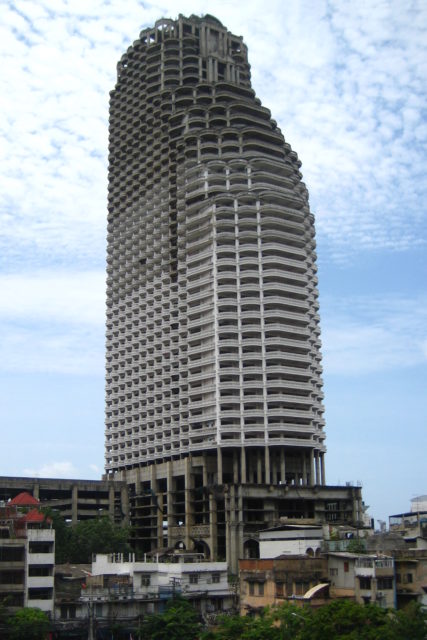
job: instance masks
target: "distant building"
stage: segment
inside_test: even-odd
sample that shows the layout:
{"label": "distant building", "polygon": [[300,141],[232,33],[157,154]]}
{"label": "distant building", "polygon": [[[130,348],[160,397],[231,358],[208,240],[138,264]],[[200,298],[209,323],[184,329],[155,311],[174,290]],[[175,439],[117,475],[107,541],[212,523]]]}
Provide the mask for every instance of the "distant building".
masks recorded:
{"label": "distant building", "polygon": [[306,555],[310,556],[319,555],[321,551],[324,534],[322,525],[296,524],[284,524],[258,532],[259,536],[260,558],[274,558],[284,555],[293,555],[297,556]]}
{"label": "distant building", "polygon": [[212,623],[218,614],[234,611],[237,605],[235,593],[228,583],[226,562],[208,562],[196,554],[167,553],[146,558],[144,562],[135,561],[133,554],[126,558],[123,554],[97,555],[91,567],[91,575],[87,577],[80,594],[79,605],[76,609],[76,619],[72,623],[84,622],[95,625],[99,629],[108,628],[113,620],[119,620],[121,624],[130,629],[135,628],[145,615],[162,612],[167,602],[175,596],[179,595],[189,600],[204,621]]}
{"label": "distant building", "polygon": [[54,605],[54,558],[55,534],[50,521],[40,510],[40,502],[28,493],[24,492],[0,507],[0,601],[4,603],[9,610],[13,611],[22,607],[37,607],[52,616]]}
{"label": "distant building", "polygon": [[325,603],[329,597],[329,591],[327,561],[326,557],[312,557],[304,555],[287,555],[274,558],[239,560],[240,588],[240,609],[242,615],[261,613],[265,606],[279,605],[286,601],[290,601],[297,604],[309,604],[313,606],[319,606]]}
{"label": "distant building", "polygon": [[374,603],[385,608],[396,607],[396,588],[394,572],[394,561],[392,557],[382,557],[364,554],[355,554],[343,552],[329,552],[327,556],[331,598],[350,598],[361,604]]}

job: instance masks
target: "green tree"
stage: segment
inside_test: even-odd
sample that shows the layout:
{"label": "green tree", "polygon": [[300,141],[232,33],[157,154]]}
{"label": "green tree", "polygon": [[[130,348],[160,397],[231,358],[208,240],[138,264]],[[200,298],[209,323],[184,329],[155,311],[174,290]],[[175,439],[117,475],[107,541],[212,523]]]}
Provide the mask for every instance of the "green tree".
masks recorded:
{"label": "green tree", "polygon": [[59,513],[48,509],[45,516],[51,518],[55,532],[55,561],[59,564],[68,562],[77,563],[91,563],[93,553],[110,553],[127,552],[131,550],[128,540],[130,535],[129,527],[124,527],[114,524],[108,516],[81,521],[74,526],[67,525]]}
{"label": "green tree", "polygon": [[198,614],[188,601],[180,597],[176,597],[169,601],[163,614],[155,614],[148,617],[144,620],[141,626],[141,637],[153,640],[196,640],[199,638],[201,627]]}
{"label": "green tree", "polygon": [[427,636],[427,612],[423,609],[419,603],[413,602],[403,609],[393,612],[390,622],[390,626],[394,634],[393,638],[397,640],[426,640]]}
{"label": "green tree", "polygon": [[44,612],[39,609],[33,608],[22,608],[9,618],[8,622],[9,630],[9,636],[10,640],[45,640],[50,626],[49,618]]}

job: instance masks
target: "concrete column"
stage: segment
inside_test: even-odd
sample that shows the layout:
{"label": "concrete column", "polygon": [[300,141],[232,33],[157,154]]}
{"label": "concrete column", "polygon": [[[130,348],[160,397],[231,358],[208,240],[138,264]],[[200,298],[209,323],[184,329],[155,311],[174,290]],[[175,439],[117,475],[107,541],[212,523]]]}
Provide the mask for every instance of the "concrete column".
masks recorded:
{"label": "concrete column", "polygon": [[244,484],[247,482],[246,471],[246,454],[245,447],[241,447],[241,483]]}
{"label": "concrete column", "polygon": [[173,482],[172,465],[172,461],[170,460],[166,462],[167,484],[167,509],[168,531],[168,545],[172,547],[171,531],[171,527],[174,526],[173,491]]}
{"label": "concrete column", "polygon": [[209,533],[210,539],[211,559],[213,560],[217,559],[217,555],[218,551],[217,546],[217,535],[218,537],[217,528],[217,505],[216,500],[211,493],[209,496]]}
{"label": "concrete column", "polygon": [[218,447],[217,450],[217,484],[222,486],[223,482],[223,478],[222,457],[222,451],[220,447]]}
{"label": "concrete column", "polygon": [[124,515],[123,522],[126,525],[130,524],[129,523],[129,497],[128,490],[127,486],[123,486],[125,487],[122,487],[120,492],[121,496],[121,509]]}
{"label": "concrete column", "polygon": [[286,484],[286,472],[285,457],[285,453],[284,448],[281,448],[280,453],[280,471],[282,484]]}
{"label": "concrete column", "polygon": [[71,515],[72,525],[76,525],[78,521],[78,487],[75,485],[72,486],[71,505]]}
{"label": "concrete column", "polygon": [[114,486],[110,486],[109,489],[109,516],[112,521],[114,521],[115,507],[115,493]]}
{"label": "concrete column", "polygon": [[38,483],[35,483],[33,486],[32,493],[33,497],[39,500],[39,490],[40,488]]}
{"label": "concrete column", "polygon": [[270,467],[270,455],[269,446],[267,445],[266,444],[264,452],[265,468],[265,482],[266,484],[270,484],[271,480]]}
{"label": "concrete column", "polygon": [[325,471],[325,467],[324,454],[322,451],[320,459],[321,465],[321,484],[324,485],[326,484]]}
{"label": "concrete column", "polygon": [[314,451],[315,450],[311,449],[310,454],[310,482],[311,486],[314,486],[315,482],[315,478],[314,459]]}
{"label": "concrete column", "polygon": [[257,451],[256,453],[257,459],[257,484],[261,484],[262,482],[262,460],[261,451]]}
{"label": "concrete column", "polygon": [[238,454],[237,450],[233,450],[233,482],[236,484],[240,483],[239,482],[239,467]]}
{"label": "concrete column", "polygon": [[157,548],[163,548],[163,494],[157,494],[157,503],[158,507],[157,510]]}
{"label": "concrete column", "polygon": [[319,458],[319,453],[316,449],[315,454],[315,459],[316,477],[316,484],[320,484],[320,477]]}
{"label": "concrete column", "polygon": [[306,457],[306,453],[304,450],[302,453],[302,483],[303,485],[307,485],[308,484],[307,479],[307,470]]}
{"label": "concrete column", "polygon": [[192,461],[191,457],[187,457],[184,461],[185,492],[185,545],[187,550],[189,550],[191,545],[191,536],[190,538],[192,523],[192,498],[191,494],[192,488],[192,477],[191,475]]}
{"label": "concrete column", "polygon": [[202,457],[202,470],[203,482],[203,486],[206,487],[208,486],[208,482],[207,463],[207,459],[206,452],[203,452]]}

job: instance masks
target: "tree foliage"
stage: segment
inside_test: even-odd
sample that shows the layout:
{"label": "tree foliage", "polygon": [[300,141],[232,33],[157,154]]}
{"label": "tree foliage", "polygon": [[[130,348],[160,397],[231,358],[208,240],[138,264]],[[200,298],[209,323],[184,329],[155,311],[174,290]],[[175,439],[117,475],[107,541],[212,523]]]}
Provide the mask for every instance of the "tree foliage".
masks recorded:
{"label": "tree foliage", "polygon": [[152,640],[198,640],[201,627],[198,614],[188,601],[180,597],[176,597],[169,601],[163,614],[155,614],[147,617],[143,622],[141,626],[141,638],[146,638]]}
{"label": "tree foliage", "polygon": [[129,535],[129,528],[115,525],[108,516],[78,522],[75,526],[67,525],[58,512],[50,512],[46,515],[52,519],[55,532],[55,561],[59,564],[68,562],[73,563],[91,563],[93,553],[114,553],[131,551],[128,543]]}
{"label": "tree foliage", "polygon": [[44,612],[39,609],[33,608],[21,608],[14,615],[9,618],[8,623],[8,632],[10,640],[45,640],[50,626],[50,622],[48,617]]}
{"label": "tree foliage", "polygon": [[365,606],[351,601],[333,601],[319,609],[303,608],[288,604],[265,610],[259,618],[246,617],[222,618],[216,629],[203,635],[201,640],[427,640],[427,615],[416,603],[404,610],[397,611],[384,609],[374,604]]}

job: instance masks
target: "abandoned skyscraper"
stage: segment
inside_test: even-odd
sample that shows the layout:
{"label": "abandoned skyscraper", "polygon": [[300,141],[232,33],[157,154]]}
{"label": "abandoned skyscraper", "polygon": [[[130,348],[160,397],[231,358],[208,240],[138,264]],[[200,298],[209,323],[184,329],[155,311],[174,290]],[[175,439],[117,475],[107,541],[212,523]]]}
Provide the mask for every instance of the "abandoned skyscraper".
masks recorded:
{"label": "abandoned skyscraper", "polygon": [[[136,546],[145,551],[167,546],[201,550],[212,557],[240,557],[252,552],[255,531],[282,516],[314,517],[321,506],[314,493],[325,491],[321,366],[314,229],[299,160],[252,89],[246,45],[210,15],[158,21],[154,28],[144,30],[118,63],[118,79],[110,101],[106,441],[106,476],[127,482]],[[357,497],[350,510],[354,520],[360,505]]]}

